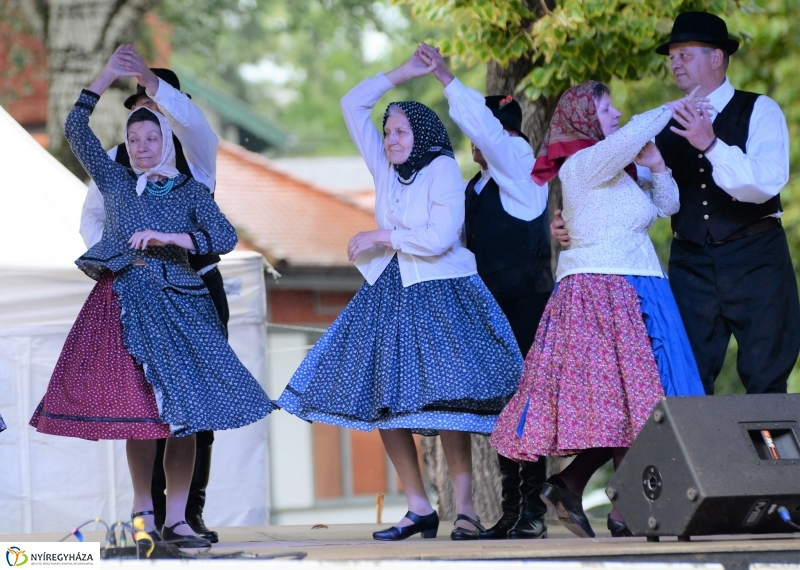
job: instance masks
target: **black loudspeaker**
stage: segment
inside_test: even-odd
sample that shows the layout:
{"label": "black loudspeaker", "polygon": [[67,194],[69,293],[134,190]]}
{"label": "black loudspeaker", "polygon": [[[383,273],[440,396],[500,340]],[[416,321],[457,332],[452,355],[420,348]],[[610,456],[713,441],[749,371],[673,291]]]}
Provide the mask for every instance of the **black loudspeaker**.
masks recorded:
{"label": "black loudspeaker", "polygon": [[800,394],[749,395],[663,398],[657,405],[606,489],[607,494],[634,534],[656,541],[658,536],[676,536],[685,541],[692,535],[796,532],[780,517],[779,508],[784,506],[797,524],[800,520]]}

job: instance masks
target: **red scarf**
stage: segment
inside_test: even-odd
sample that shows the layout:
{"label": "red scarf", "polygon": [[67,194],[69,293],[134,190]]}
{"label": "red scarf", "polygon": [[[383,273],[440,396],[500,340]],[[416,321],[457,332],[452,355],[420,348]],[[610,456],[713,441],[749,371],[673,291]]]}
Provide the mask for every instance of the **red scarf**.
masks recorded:
{"label": "red scarf", "polygon": [[[589,81],[569,89],[561,96],[538,154],[532,174],[533,180],[540,185],[547,183],[556,176],[566,159],[579,151],[592,146],[605,138],[598,118],[593,93],[594,81]],[[632,163],[625,167],[625,171],[635,180],[637,180],[636,166]]]}

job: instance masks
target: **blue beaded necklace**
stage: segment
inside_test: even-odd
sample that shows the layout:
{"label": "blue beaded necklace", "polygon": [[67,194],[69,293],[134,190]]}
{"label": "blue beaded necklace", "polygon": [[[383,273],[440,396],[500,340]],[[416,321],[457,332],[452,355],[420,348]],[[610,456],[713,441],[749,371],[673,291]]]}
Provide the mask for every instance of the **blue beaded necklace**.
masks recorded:
{"label": "blue beaded necklace", "polygon": [[171,178],[158,182],[148,180],[146,184],[146,189],[149,194],[153,196],[160,197],[166,196],[172,190],[175,178]]}

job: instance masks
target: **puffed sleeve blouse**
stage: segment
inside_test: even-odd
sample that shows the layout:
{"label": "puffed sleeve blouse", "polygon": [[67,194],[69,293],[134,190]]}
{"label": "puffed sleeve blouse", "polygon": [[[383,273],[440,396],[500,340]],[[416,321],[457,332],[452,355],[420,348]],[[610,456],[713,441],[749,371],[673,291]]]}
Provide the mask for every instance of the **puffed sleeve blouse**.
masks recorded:
{"label": "puffed sleeve blouse", "polygon": [[562,182],[563,214],[571,239],[571,246],[560,253],[556,274],[557,282],[567,276],[580,273],[613,274],[665,277],[648,232],[659,215],[666,218],[679,210],[678,188],[670,172],[652,173],[652,182],[643,180],[635,181],[623,169],[631,163],[645,144],[664,128],[672,117],[670,109],[663,106],[632,118],[628,124],[599,143],[578,152],[566,160],[558,173]]}
{"label": "puffed sleeve blouse", "polygon": [[382,73],[361,82],[342,98],[341,103],[345,121],[351,136],[373,177],[376,190],[375,218],[379,228],[391,231],[392,247],[379,247],[360,253],[354,263],[369,284],[374,284],[396,253],[403,286],[429,280],[462,277],[478,273],[474,255],[461,244],[460,234],[464,221],[465,208],[464,187],[460,171],[455,159],[440,155],[419,172],[411,184],[402,185],[394,168],[386,156],[382,136],[371,121],[370,115],[373,107],[382,96],[394,86]]}

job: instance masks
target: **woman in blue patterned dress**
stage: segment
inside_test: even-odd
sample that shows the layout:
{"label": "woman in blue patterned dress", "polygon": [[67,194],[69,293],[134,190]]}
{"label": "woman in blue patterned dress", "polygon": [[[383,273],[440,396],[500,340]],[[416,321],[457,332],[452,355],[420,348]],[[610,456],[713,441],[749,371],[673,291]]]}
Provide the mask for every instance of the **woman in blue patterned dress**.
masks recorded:
{"label": "woman in blue patterned dress", "polygon": [[301,364],[277,403],[285,410],[304,419],[367,431],[378,428],[389,456],[399,474],[408,502],[408,514],[395,526],[372,535],[379,540],[400,540],[421,532],[424,538],[435,538],[439,522],[424,489],[412,432],[428,435],[440,434],[455,492],[457,519],[452,539],[476,539],[480,524],[472,504],[470,433],[490,433],[500,411],[517,387],[521,371],[522,358],[507,320],[478,275],[474,255],[461,244],[460,233],[464,220],[464,186],[445,128],[433,111],[417,102],[390,103],[384,116],[383,137],[371,122],[370,113],[377,101],[394,86],[430,71],[415,55],[400,68],[362,81],[340,101],[351,136],[375,179],[377,230],[362,232],[351,239],[347,252],[367,281]]}
{"label": "woman in blue patterned dress", "polygon": [[75,262],[88,275],[98,281],[67,338],[46,393],[30,422],[39,432],[91,439],[126,439],[128,462],[134,489],[134,515],[143,517],[148,531],[153,529],[151,477],[158,438],[169,437],[163,461],[167,479],[167,506],[162,538],[184,547],[209,546],[183,521],[193,469],[196,431],[238,428],[261,419],[276,407],[231,350],[205,285],[188,264],[187,252],[226,254],[238,241],[234,229],[219,210],[204,185],[177,172],[170,124],[161,114],[145,109],[135,110],[127,120],[125,136],[133,170],[110,159],[87,123],[100,95],[117,79],[130,74],[119,67],[113,55],[103,72],[79,98],[67,117],[64,133],[74,153],[105,197],[106,221],[101,240]]}

